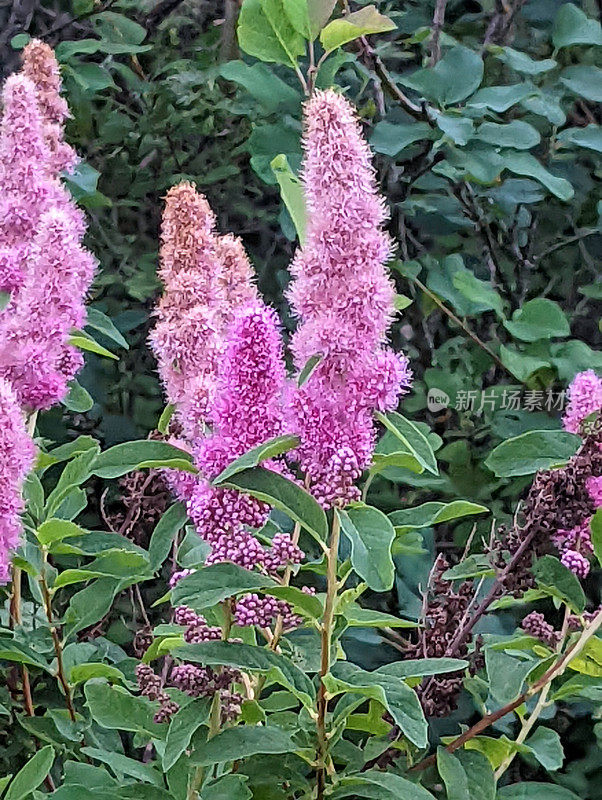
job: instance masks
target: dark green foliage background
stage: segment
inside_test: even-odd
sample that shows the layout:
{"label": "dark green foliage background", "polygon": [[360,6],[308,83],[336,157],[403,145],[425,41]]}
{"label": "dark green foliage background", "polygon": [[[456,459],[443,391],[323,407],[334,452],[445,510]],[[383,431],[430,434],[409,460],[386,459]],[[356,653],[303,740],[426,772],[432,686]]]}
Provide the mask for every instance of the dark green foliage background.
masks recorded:
{"label": "dark green foliage background", "polygon": [[[489,506],[498,521],[508,520],[530,478],[498,479],[483,461],[503,439],[534,429],[559,427],[558,411],[427,411],[426,394],[433,387],[454,397],[458,391],[563,390],[577,370],[602,367],[600,319],[602,309],[600,159],[602,148],[599,22],[573,42],[558,20],[559,0],[530,0],[508,4],[517,11],[510,22],[495,0],[449,0],[441,40],[440,79],[408,77],[424,62],[435,2],[381,2],[378,8],[397,23],[397,31],[373,39],[373,54],[353,45],[332,56],[317,82],[342,86],[358,108],[374,151],[377,175],[391,212],[390,230],[399,247],[393,267],[400,294],[412,301],[395,322],[392,338],[409,355],[417,379],[404,411],[429,423],[442,439],[437,455],[445,470],[437,478],[392,469],[372,484],[370,501],[389,512],[403,504],[462,497]],[[286,328],[293,327],[283,295],[296,236],[269,165],[273,157],[284,152],[294,170],[299,167],[302,93],[292,70],[240,55],[234,39],[235,2],[74,1],[36,4],[30,14],[17,3],[0,7],[0,56],[5,72],[15,68],[23,33],[40,36],[57,48],[72,114],[67,135],[84,160],[69,184],[89,215],[88,245],[101,263],[90,304],[108,314],[130,344],[115,363],[89,354],[81,380],[96,402],[85,416],[56,409],[42,417],[40,431],[58,444],[79,433],[93,433],[106,446],[148,435],[165,405],[147,340],[159,287],[156,275],[162,196],[179,179],[193,180],[215,209],[221,230],[241,235],[256,268],[261,292],[280,310]],[[551,722],[567,743],[568,764],[555,779],[588,800],[599,798],[601,725],[574,706]],[[430,552],[405,556],[394,595],[373,599],[380,609],[411,616],[419,613],[419,586],[424,583],[436,551],[460,552],[473,523],[462,523],[424,532]],[[117,603],[105,632],[108,641],[129,649],[137,623],[126,600]],[[352,657],[369,668],[395,656],[378,647],[379,636],[348,641]],[[394,97],[375,64],[375,55],[410,100],[411,108]],[[516,760],[514,777],[538,778],[539,767]],[[571,7],[599,20],[599,3],[587,0]],[[599,603],[600,580],[595,575],[586,585],[591,604]],[[495,632],[512,632],[516,619],[510,614],[497,621]],[[497,362],[458,324],[458,319],[497,355]],[[453,719],[454,724],[471,710],[467,699]],[[15,750],[4,741],[1,757],[10,761]],[[151,603],[165,588],[144,588]],[[543,298],[554,305],[527,306],[528,301]],[[490,519],[476,533],[488,538]],[[442,312],[431,294],[441,300],[452,315]]]}

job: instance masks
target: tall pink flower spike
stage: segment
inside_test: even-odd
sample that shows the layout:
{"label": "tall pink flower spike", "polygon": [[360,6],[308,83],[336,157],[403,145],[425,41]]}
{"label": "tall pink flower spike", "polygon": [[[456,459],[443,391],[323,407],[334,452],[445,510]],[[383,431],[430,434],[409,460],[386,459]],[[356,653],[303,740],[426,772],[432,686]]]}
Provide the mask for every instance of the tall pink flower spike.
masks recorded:
{"label": "tall pink flower spike", "polygon": [[19,515],[23,509],[23,502],[21,493],[23,482],[33,463],[35,449],[32,441],[26,430],[24,417],[14,392],[6,381],[0,379],[0,584],[6,584],[10,579],[10,561],[12,551],[18,546],[22,528]]}
{"label": "tall pink flower spike", "polygon": [[580,434],[582,421],[595,412],[602,410],[602,381],[592,369],[578,373],[569,386],[569,402],[563,420],[563,428],[571,433]]}
{"label": "tall pink flower spike", "polygon": [[63,135],[62,124],[66,115],[66,106],[59,94],[60,82],[56,60],[48,46],[34,40],[26,51],[23,72],[8,78],[3,89],[4,106],[0,132],[0,289],[13,292],[10,303],[0,317],[0,376],[10,381],[21,404],[31,410],[46,409],[65,398],[69,383],[83,364],[81,353],[69,344],[71,329],[85,324],[85,300],[94,272],[95,260],[80,244],[86,226],[83,215],[59,180],[57,160]]}
{"label": "tall pink flower spike", "polygon": [[232,236],[219,237],[215,230],[215,217],[205,197],[197,192],[192,184],[183,182],[169,190],[163,215],[160,277],[164,285],[164,293],[156,310],[157,324],[150,339],[158,359],[159,370],[169,402],[175,406],[186,438],[191,441],[202,434],[214,391],[219,354],[223,350],[225,327],[231,319],[233,309],[257,298],[256,290],[251,281],[252,270],[240,242]]}
{"label": "tall pink flower spike", "polygon": [[312,356],[321,359],[305,384],[290,394],[290,428],[302,439],[296,454],[316,498],[325,506],[342,505],[359,497],[356,481],[370,462],[375,441],[374,411],[395,408],[400,396],[408,390],[412,378],[407,359],[386,347],[386,333],[394,313],[394,290],[384,266],[391,253],[390,241],[382,226],[386,218],[385,204],[377,191],[370,150],[364,139],[353,106],[342,96],[331,90],[316,92],[306,105],[304,119],[304,159],[303,176],[308,213],[307,240],[294,259],[291,270],[295,279],[289,291],[289,298],[300,323],[291,344],[297,370],[302,370]]}

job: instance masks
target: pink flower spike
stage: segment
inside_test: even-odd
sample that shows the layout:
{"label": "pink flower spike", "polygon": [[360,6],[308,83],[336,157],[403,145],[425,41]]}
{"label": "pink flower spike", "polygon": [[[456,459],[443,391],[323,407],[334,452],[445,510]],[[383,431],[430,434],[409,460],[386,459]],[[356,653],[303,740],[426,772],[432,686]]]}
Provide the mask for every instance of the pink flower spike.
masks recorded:
{"label": "pink flower spike", "polygon": [[33,463],[35,451],[33,443],[26,430],[24,419],[15,394],[7,382],[0,379],[0,583],[6,584],[10,579],[10,566],[11,552],[18,546],[22,528],[19,516],[23,508],[23,500],[21,494],[23,482]]}
{"label": "pink flower spike", "polygon": [[387,331],[394,314],[394,289],[384,266],[391,252],[390,240],[382,227],[387,215],[383,200],[378,194],[370,150],[364,139],[354,107],[342,95],[331,90],[315,92],[305,107],[303,179],[308,213],[306,244],[297,253],[290,270],[295,278],[287,295],[300,322],[291,342],[296,367],[300,372],[311,358],[319,356],[321,360],[304,385],[289,392],[288,426],[302,441],[295,454],[304,473],[310,477],[312,493],[323,506],[343,505],[360,497],[355,483],[369,465],[375,442],[374,411],[395,408],[401,395],[408,391],[412,378],[406,356],[394,354],[386,345]]}
{"label": "pink flower spike", "polygon": [[588,416],[602,409],[602,381],[592,369],[576,374],[568,389],[569,401],[563,420],[563,428],[572,433],[579,434],[581,430],[581,425]]}

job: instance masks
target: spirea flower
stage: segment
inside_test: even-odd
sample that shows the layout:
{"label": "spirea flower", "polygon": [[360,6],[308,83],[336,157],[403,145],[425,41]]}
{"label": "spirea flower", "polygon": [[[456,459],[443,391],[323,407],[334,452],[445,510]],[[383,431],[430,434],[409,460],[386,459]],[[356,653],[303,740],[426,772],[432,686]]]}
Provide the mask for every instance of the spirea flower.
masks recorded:
{"label": "spirea flower", "polygon": [[10,292],[21,287],[31,266],[31,248],[42,214],[54,207],[66,208],[69,204],[69,198],[65,190],[53,176],[51,166],[51,154],[44,137],[43,122],[37,99],[35,85],[24,75],[12,75],[5,81],[2,94],[3,113],[0,123],[0,282],[3,291]]}
{"label": "spirea flower", "polygon": [[186,437],[192,441],[203,433],[206,416],[214,398],[218,362],[224,347],[226,328],[231,322],[235,308],[257,301],[257,291],[252,282],[252,270],[240,240],[230,235],[219,237],[215,229],[215,216],[205,197],[197,192],[192,184],[184,182],[168,190],[162,224],[161,266],[159,271],[165,290],[156,310],[157,324],[150,339],[158,359],[159,370],[169,401],[175,405]]}
{"label": "spirea flower", "polygon": [[0,379],[0,583],[4,584],[10,580],[10,565],[11,551],[18,547],[21,531],[20,514],[23,508],[21,490],[23,482],[33,463],[35,449],[32,441],[26,430],[23,416],[14,392],[7,382]]}
{"label": "spirea flower", "polygon": [[206,415],[212,426],[212,434],[196,440],[195,461],[204,477],[194,485],[186,507],[199,533],[213,548],[206,564],[230,561],[249,569],[260,567],[265,569],[270,560],[268,552],[248,530],[260,528],[268,518],[269,506],[236,491],[212,486],[207,482],[216,477],[233,459],[282,432],[283,419],[282,398],[285,386],[285,368],[277,316],[274,311],[258,303],[234,311],[216,378],[214,400]]}
{"label": "spirea flower", "polygon": [[391,252],[390,240],[382,227],[386,217],[385,205],[377,190],[370,152],[351,103],[332,90],[316,92],[306,105],[303,178],[308,212],[307,239],[292,263],[291,271],[295,279],[288,294],[300,324],[291,342],[296,368],[301,371],[312,357],[320,361],[303,386],[291,392],[289,407],[292,428],[302,439],[297,454],[301,468],[310,477],[312,492],[323,505],[343,504],[359,497],[355,482],[370,462],[375,436],[373,411],[392,409],[409,386],[412,377],[406,358],[386,348],[386,333],[394,313],[394,288],[383,267]]}
{"label": "spirea flower", "polygon": [[602,381],[593,370],[587,370],[576,375],[569,387],[569,402],[563,418],[563,428],[572,433],[579,434],[584,420],[592,414],[602,409]]}
{"label": "spirea flower", "polygon": [[61,95],[61,80],[58,63],[51,47],[37,39],[33,39],[24,47],[22,73],[35,84],[38,103],[42,114],[44,135],[51,155],[51,167],[57,177],[63,171],[72,171],[78,160],[76,151],[64,141],[64,123],[69,114],[67,103]]}
{"label": "spirea flower", "polygon": [[79,243],[78,231],[74,230],[71,216],[66,210],[50,209],[41,218],[30,256],[32,263],[10,316],[4,315],[0,323],[0,375],[11,382],[22,405],[32,409],[46,409],[64,398],[68,390],[67,384],[84,363],[81,354],[68,343],[71,330],[83,326],[86,315],[84,301],[95,270],[95,259]]}
{"label": "spirea flower", "polygon": [[559,635],[552,626],[545,619],[544,615],[538,612],[533,611],[524,618],[521,624],[522,629],[531,636],[532,636],[551,646],[556,646],[559,640]]}
{"label": "spirea flower", "polygon": [[586,487],[589,495],[596,509],[602,507],[602,476],[595,477],[593,476],[586,479]]}
{"label": "spirea flower", "polygon": [[566,549],[561,556],[561,563],[574,573],[577,577],[582,579],[586,578],[590,570],[590,564],[587,558],[581,553],[571,549]]}
{"label": "spirea flower", "polygon": [[185,182],[170,189],[167,195],[162,224],[159,274],[166,289],[155,311],[157,323],[151,335],[151,342],[158,360],[159,371],[169,401],[177,407],[186,436],[192,439],[202,432],[204,420],[213,391],[219,346],[219,318],[216,312],[218,259],[216,252],[215,217],[205,198],[197,192],[192,184]]}

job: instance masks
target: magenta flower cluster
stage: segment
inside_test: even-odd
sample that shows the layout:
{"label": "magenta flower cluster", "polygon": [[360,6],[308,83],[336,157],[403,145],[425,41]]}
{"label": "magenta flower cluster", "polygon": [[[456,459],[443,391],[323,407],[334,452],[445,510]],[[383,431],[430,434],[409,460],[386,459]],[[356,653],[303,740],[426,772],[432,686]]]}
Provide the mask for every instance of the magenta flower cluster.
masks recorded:
{"label": "magenta flower cluster", "polygon": [[563,426],[565,430],[578,435],[581,431],[581,427],[586,418],[602,409],[602,381],[593,370],[587,370],[576,375],[569,387],[569,402],[563,420]]}
{"label": "magenta flower cluster", "polygon": [[295,279],[288,294],[300,323],[291,343],[295,364],[300,372],[312,358],[318,362],[308,380],[290,393],[289,426],[302,440],[296,454],[302,472],[309,478],[313,494],[324,506],[343,505],[360,497],[355,483],[370,462],[375,442],[374,410],[385,411],[396,406],[400,396],[410,387],[411,375],[407,359],[386,347],[386,334],[394,312],[394,289],[384,267],[392,248],[383,227],[387,210],[377,191],[370,151],[363,137],[353,106],[342,96],[332,91],[316,92],[306,105],[303,178],[308,212],[307,238],[290,268]]}
{"label": "magenta flower cluster", "polygon": [[26,430],[22,412],[12,388],[6,381],[0,379],[0,563],[0,584],[10,581],[10,552],[18,546],[21,529],[20,514],[23,507],[21,488],[24,480],[33,463],[34,455],[33,443]]}
{"label": "magenta flower cluster", "polygon": [[60,180],[61,171],[74,169],[76,154],[64,140],[64,121],[68,114],[66,103],[60,94],[61,85],[58,64],[50,46],[33,39],[24,50],[22,71],[6,80],[2,92],[2,115],[0,121],[0,291],[9,295],[0,316],[0,461],[2,465],[0,511],[0,582],[9,580],[10,551],[17,546],[20,534],[21,486],[33,460],[33,444],[25,429],[24,414],[48,408],[65,398],[70,382],[83,364],[82,353],[69,343],[72,330],[83,326],[86,318],[84,302],[95,270],[94,258],[80,245],[85,229],[84,218]]}
{"label": "magenta flower cluster", "polygon": [[[253,284],[249,263],[238,240],[216,233],[214,213],[190,183],[181,184],[168,192],[162,230],[161,275],[165,289],[156,313],[158,322],[151,338],[168,398],[177,410],[174,437],[192,452],[201,477],[171,475],[170,482],[177,496],[183,500],[200,536],[212,546],[206,564],[228,561],[273,575],[301,561],[303,554],[289,534],[277,534],[268,548],[253,534],[265,524],[270,510],[266,504],[238,492],[213,486],[211,481],[234,459],[275,436],[294,432],[300,443],[287,463],[275,458],[263,466],[293,477],[298,467],[308,488],[323,506],[343,505],[359,496],[356,482],[370,463],[375,442],[374,412],[393,408],[412,381],[407,359],[387,347],[387,331],[394,313],[394,290],[385,268],[392,247],[383,227],[387,212],[377,190],[370,152],[351,103],[334,92],[316,92],[306,106],[304,182],[308,214],[307,239],[291,267],[295,279],[288,294],[300,324],[291,344],[296,370],[302,372],[311,358],[318,362],[305,383],[287,381],[282,338],[276,313],[262,303]],[[251,595],[239,599],[234,612],[237,624],[267,626],[280,616],[290,625],[299,624],[288,605],[269,597]]]}
{"label": "magenta flower cluster", "polygon": [[84,218],[60,180],[60,170],[74,166],[76,154],[64,143],[62,126],[67,113],[66,104],[60,96],[60,79],[56,60],[49,46],[35,40],[25,48],[23,72],[8,78],[3,89],[3,112],[0,129],[0,289],[12,293],[8,306],[0,316],[0,376],[11,383],[22,406],[30,411],[48,408],[66,397],[69,383],[83,364],[81,353],[69,343],[71,332],[85,323],[86,314],[84,303],[95,269],[94,259],[81,245],[85,227]]}

